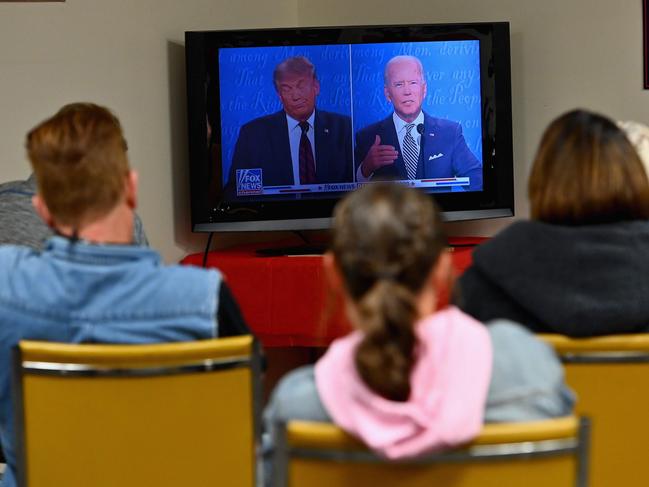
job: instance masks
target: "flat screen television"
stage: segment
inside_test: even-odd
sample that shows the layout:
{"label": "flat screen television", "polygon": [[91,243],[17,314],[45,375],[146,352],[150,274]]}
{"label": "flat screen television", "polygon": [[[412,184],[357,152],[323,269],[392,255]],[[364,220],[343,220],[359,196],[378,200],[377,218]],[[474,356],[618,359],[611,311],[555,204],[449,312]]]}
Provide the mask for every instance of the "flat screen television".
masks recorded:
{"label": "flat screen television", "polygon": [[185,32],[192,225],[196,232],[322,229],[329,227],[333,207],[343,195],[365,184],[384,179],[415,187],[436,199],[447,221],[510,216],[514,215],[509,24],[505,22],[485,23],[276,29]]}

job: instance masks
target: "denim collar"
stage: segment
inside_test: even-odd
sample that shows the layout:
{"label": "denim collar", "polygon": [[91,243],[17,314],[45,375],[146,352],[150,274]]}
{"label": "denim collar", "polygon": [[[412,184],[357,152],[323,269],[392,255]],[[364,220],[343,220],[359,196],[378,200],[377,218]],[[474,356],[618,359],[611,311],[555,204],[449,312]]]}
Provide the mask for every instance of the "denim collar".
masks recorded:
{"label": "denim collar", "polygon": [[97,244],[82,240],[73,241],[67,238],[59,236],[54,236],[46,240],[43,252],[44,255],[50,255],[54,258],[72,262],[94,264],[116,264],[146,260],[158,265],[161,261],[160,255],[155,251],[149,248],[132,244]]}

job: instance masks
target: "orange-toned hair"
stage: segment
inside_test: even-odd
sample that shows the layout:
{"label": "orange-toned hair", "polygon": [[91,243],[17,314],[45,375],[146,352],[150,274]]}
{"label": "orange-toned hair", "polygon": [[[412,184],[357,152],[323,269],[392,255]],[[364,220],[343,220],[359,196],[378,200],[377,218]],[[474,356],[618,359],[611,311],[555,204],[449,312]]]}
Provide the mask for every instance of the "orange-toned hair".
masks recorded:
{"label": "orange-toned hair", "polygon": [[39,124],[27,134],[26,147],[36,178],[39,192],[55,221],[59,224],[72,226],[78,228],[87,222],[105,215],[117,205],[124,194],[125,182],[129,172],[129,165],[126,152],[127,147],[119,121],[108,109],[91,103],[74,103],[64,107],[52,117]]}
{"label": "orange-toned hair", "polygon": [[603,116],[583,110],[576,110],[565,114],[553,121],[546,130],[542,138],[533,165],[528,186],[532,218],[549,223],[568,225],[581,225],[649,218],[649,181],[636,151],[624,134],[614,122]]}

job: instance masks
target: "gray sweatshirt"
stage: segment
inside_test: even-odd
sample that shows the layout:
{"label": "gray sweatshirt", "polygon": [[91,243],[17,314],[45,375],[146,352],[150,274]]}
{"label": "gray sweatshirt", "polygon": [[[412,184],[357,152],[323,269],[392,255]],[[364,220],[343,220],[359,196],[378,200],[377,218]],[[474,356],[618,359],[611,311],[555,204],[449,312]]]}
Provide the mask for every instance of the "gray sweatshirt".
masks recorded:
{"label": "gray sweatshirt", "polygon": [[[0,245],[10,244],[27,246],[39,251],[44,241],[53,235],[52,231],[41,219],[36,212],[32,204],[32,197],[36,192],[36,182],[33,173],[26,181],[16,181],[0,184]],[[140,218],[135,214],[134,225],[134,234],[133,239],[135,244],[149,246]]]}

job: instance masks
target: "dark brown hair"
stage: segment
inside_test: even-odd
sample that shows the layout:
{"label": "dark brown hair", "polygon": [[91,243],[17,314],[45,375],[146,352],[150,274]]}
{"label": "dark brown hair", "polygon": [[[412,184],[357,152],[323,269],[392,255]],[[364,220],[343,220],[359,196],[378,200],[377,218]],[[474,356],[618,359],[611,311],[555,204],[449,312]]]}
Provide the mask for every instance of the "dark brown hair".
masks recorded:
{"label": "dark brown hair", "polygon": [[610,120],[603,116],[583,110],[576,110],[565,114],[553,121],[543,134],[531,172],[528,187],[532,218],[550,223],[568,225],[579,225],[649,218],[649,181],[637,153],[623,132]]}
{"label": "dark brown hair", "polygon": [[78,229],[85,221],[102,216],[114,208],[124,193],[125,181],[129,171],[126,142],[118,119],[106,108],[88,103],[76,103],[65,106],[52,117],[41,123],[27,134],[26,148],[37,180],[38,190],[55,220],[60,224],[73,226]]}
{"label": "dark brown hair", "polygon": [[413,327],[417,319],[416,299],[446,244],[439,214],[432,200],[418,191],[397,184],[373,183],[347,196],[335,209],[333,232],[333,254],[343,277],[344,285],[358,312],[359,325],[364,333],[364,338],[356,350],[355,361],[359,375],[370,389],[387,399],[397,401],[406,401],[410,393],[410,374],[415,361],[417,343]]}

